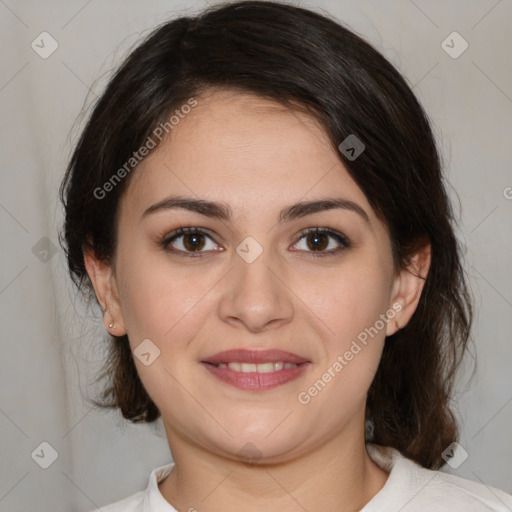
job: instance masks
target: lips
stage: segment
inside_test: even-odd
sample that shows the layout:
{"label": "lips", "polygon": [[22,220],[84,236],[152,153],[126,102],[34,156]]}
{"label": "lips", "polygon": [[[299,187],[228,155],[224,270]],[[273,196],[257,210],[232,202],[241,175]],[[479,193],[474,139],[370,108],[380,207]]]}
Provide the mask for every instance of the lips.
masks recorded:
{"label": "lips", "polygon": [[221,363],[227,364],[233,362],[259,364],[270,362],[276,362],[281,361],[284,363],[288,363],[299,364],[308,362],[308,360],[301,357],[296,354],[282,350],[274,349],[260,350],[234,349],[217,353],[204,359],[203,362],[217,365]]}
{"label": "lips", "polygon": [[269,390],[298,378],[311,365],[309,361],[293,353],[276,349],[258,350],[236,349],[217,353],[200,362],[210,373],[223,382],[243,390],[260,391]]}

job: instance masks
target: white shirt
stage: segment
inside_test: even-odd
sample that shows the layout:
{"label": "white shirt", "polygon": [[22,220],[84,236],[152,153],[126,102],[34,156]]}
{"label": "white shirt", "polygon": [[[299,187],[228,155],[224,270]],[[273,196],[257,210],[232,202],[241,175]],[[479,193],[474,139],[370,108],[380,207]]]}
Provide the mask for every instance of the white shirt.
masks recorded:
{"label": "white shirt", "polygon": [[[512,512],[512,496],[496,488],[439,471],[428,470],[401,455],[396,449],[367,444],[368,455],[374,462],[390,474],[384,486],[359,512],[421,512],[425,511],[442,512],[475,512],[479,511]],[[127,498],[102,508],[102,512],[179,512],[164,499],[158,488],[158,483],[165,479],[172,471],[174,463],[157,468],[151,472],[147,488]]]}

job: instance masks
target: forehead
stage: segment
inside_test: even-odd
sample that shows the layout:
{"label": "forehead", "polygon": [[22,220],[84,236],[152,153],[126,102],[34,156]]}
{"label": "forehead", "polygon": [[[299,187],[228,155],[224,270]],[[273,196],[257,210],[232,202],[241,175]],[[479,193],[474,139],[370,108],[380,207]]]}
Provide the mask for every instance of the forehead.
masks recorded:
{"label": "forehead", "polygon": [[277,157],[282,161],[290,161],[295,156],[313,155],[317,158],[322,155],[329,160],[332,154],[327,135],[315,118],[298,110],[293,110],[274,101],[250,94],[225,90],[213,90],[197,98],[197,106],[172,129],[166,142],[159,149],[173,154],[174,158],[207,158],[213,155],[218,157],[229,156],[230,161],[244,160],[258,154],[267,164]]}
{"label": "forehead", "polygon": [[227,202],[242,210],[272,203],[278,208],[286,204],[300,200],[337,195],[357,200],[368,209],[368,204],[362,192],[350,176],[330,142],[328,136],[316,119],[306,113],[290,109],[276,102],[249,94],[223,90],[218,90],[196,97],[197,105],[177,123],[154,151],[139,164],[123,200],[134,205],[156,201],[165,196],[178,193]]}

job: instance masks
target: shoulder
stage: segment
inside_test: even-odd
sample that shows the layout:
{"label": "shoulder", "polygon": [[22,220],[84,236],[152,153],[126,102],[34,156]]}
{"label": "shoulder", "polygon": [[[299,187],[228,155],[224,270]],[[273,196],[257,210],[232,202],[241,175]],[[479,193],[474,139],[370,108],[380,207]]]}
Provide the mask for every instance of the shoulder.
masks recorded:
{"label": "shoulder", "polygon": [[145,512],[150,511],[177,512],[161,495],[158,487],[158,483],[168,476],[174,467],[173,463],[156,468],[152,471],[149,477],[149,481],[146,489],[138,492],[128,497],[100,508],[101,512]]}
{"label": "shoulder", "polygon": [[439,471],[433,471],[421,468],[417,471],[425,486],[422,496],[418,498],[418,502],[428,503],[440,510],[486,511],[506,512],[512,510],[512,496],[500,490],[482,483],[452,475]]}
{"label": "shoulder", "polygon": [[110,504],[106,506],[101,507],[101,512],[143,512],[144,508],[144,500],[146,495],[146,491],[141,491],[136,493],[131,496]]}
{"label": "shoulder", "polygon": [[454,511],[474,512],[481,511],[510,512],[512,508],[512,496],[496,488],[477,482],[439,471],[429,470],[406,458],[393,448],[385,448],[372,445],[368,445],[368,453],[375,462],[389,472],[388,480],[382,489],[374,497],[361,512],[370,512],[389,509],[390,505],[404,512],[433,510],[437,512]]}

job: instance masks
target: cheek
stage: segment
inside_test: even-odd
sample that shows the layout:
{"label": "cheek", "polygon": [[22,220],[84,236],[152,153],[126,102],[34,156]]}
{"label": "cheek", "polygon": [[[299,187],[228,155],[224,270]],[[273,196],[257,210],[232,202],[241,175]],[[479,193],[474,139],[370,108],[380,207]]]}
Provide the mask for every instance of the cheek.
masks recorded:
{"label": "cheek", "polygon": [[[125,260],[119,259],[119,275],[123,277],[119,287],[123,315],[138,374],[146,390],[160,410],[165,410],[167,415],[174,418],[173,411],[184,411],[194,407],[181,385],[196,368],[194,359],[185,357],[189,342],[203,323],[200,318],[204,313],[208,302],[200,299],[208,290],[204,288],[204,275],[201,281],[190,274],[186,275],[174,270],[170,272],[168,267],[149,255],[143,255],[139,258],[137,254],[132,254],[130,258]],[[151,355],[150,364],[146,366],[142,359],[138,360],[137,353],[142,351],[138,346],[148,338],[156,347],[146,344]],[[173,396],[173,406],[170,411],[168,405],[169,396]],[[198,409],[194,414],[201,414]]]}
{"label": "cheek", "polygon": [[322,298],[322,308],[318,313],[331,332],[324,340],[324,352],[314,371],[297,397],[298,402],[329,429],[337,429],[341,423],[357,415],[364,407],[366,395],[379,364],[386,334],[386,324],[382,319],[381,315],[386,313],[387,304],[385,300],[387,293],[386,281],[380,277],[378,273],[371,274],[354,270],[331,281],[329,292],[325,292]]}
{"label": "cheek", "polygon": [[[201,317],[207,314],[208,303],[208,292],[215,283],[215,275],[210,280],[207,274],[189,271],[190,269],[176,267],[172,268],[165,264],[165,259],[147,253],[143,254],[132,253],[129,258],[119,258],[119,274],[122,278],[119,288],[123,315],[131,346],[135,346],[146,338],[153,340],[161,348],[177,350],[193,336],[194,332],[201,324]],[[174,340],[172,344],[167,343],[170,339]]]}
{"label": "cheek", "polygon": [[[323,395],[316,402],[316,406],[327,403],[336,408],[339,403],[350,409],[357,407],[362,403],[379,364],[386,334],[387,321],[392,319],[388,314],[392,267],[388,261],[381,261],[370,253],[362,254],[340,266],[339,270],[331,275],[328,282],[321,282],[310,298],[315,301],[315,312],[328,328],[324,343],[325,351],[312,380],[308,385],[313,386],[305,390],[304,401],[313,400],[313,397]],[[324,413],[318,408],[317,414]]]}
{"label": "cheek", "polygon": [[321,292],[317,291],[313,297],[319,317],[323,319],[333,335],[334,345],[342,346],[356,337],[360,333],[374,325],[379,318],[389,307],[390,283],[389,272],[370,257],[366,265],[362,257],[357,264],[347,265],[332,274],[326,282],[318,287],[326,291]]}

